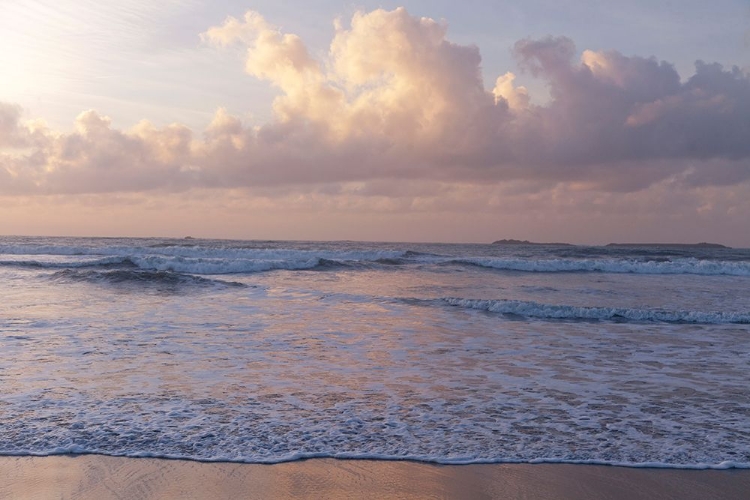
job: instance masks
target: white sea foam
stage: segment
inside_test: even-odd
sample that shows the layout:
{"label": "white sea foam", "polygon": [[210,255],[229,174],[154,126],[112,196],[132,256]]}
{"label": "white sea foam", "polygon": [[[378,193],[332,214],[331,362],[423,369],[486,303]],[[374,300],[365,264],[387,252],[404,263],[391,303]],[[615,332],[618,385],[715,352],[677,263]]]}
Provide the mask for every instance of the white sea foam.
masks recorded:
{"label": "white sea foam", "polygon": [[[233,273],[254,272],[277,269],[306,269],[315,266],[315,259],[339,263],[356,262],[448,265],[452,264],[477,266],[491,269],[540,273],[585,272],[668,275],[682,274],[703,275],[750,276],[750,255],[745,258],[725,260],[690,257],[665,256],[612,257],[566,258],[535,255],[479,256],[466,255],[458,257],[443,254],[402,249],[379,248],[375,249],[345,247],[335,248],[285,247],[278,243],[268,247],[216,242],[190,245],[173,243],[124,245],[120,239],[108,245],[106,241],[94,240],[85,245],[65,243],[54,244],[45,238],[41,243],[0,244],[0,265],[19,265],[61,267],[65,262],[62,257],[75,257],[69,261],[71,267],[77,266],[86,257],[100,257],[103,264],[127,258],[145,268],[159,270],[174,267],[182,272],[201,273]],[[42,257],[33,260],[29,256]]]}
{"label": "white sea foam", "polygon": [[282,269],[310,269],[330,263],[339,264],[373,262],[403,258],[407,251],[310,250],[290,249],[268,249],[220,247],[143,247],[117,246],[104,248],[96,247],[37,246],[21,245],[0,247],[0,255],[5,254],[5,258],[0,260],[0,266],[7,265],[46,268],[83,267],[100,265],[105,266],[116,264],[133,264],[144,270],[169,271],[194,274],[219,274],[252,273]]}
{"label": "white sea foam", "polygon": [[243,259],[239,258],[233,259],[168,257],[156,255],[129,257],[140,269],[149,269],[161,271],[169,271],[194,274],[229,274],[250,273],[281,269],[294,270],[309,269],[319,266],[321,262],[320,258],[315,257],[291,259]]}
{"label": "white sea foam", "polygon": [[[588,463],[677,468],[750,467],[750,397],[746,385],[750,353],[748,276],[721,274],[734,262],[740,269],[748,260],[748,251],[709,253],[717,274],[614,272],[496,272],[475,263],[514,261],[555,269],[543,260],[579,262],[564,251],[597,262],[643,262],[625,250],[509,249],[482,246],[325,243],[181,242],[172,240],[0,239],[0,247],[21,252],[1,255],[0,272],[0,421],[2,454],[87,453],[269,463],[313,457],[404,459],[446,463]],[[669,255],[663,266],[679,266],[689,261]]]}

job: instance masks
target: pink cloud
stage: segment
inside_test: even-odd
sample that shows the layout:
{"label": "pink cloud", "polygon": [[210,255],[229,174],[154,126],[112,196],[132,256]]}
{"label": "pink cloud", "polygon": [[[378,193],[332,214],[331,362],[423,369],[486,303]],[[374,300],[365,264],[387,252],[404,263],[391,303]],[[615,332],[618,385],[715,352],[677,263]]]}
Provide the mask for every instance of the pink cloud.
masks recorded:
{"label": "pink cloud", "polygon": [[273,103],[274,120],[254,127],[220,109],[202,135],[176,123],[160,129],[145,121],[128,130],[115,130],[106,116],[92,110],[78,116],[73,133],[60,133],[39,122],[25,122],[17,105],[0,104],[0,194],[93,193],[273,186],[293,186],[361,182],[382,183],[400,179],[481,184],[515,181],[574,184],[594,190],[617,192],[638,191],[667,179],[675,179],[687,186],[734,185],[750,180],[750,77],[735,67],[727,70],[716,64],[696,63],[696,74],[683,82],[671,64],[651,58],[629,57],[614,51],[584,51],[579,59],[573,42],[565,37],[518,41],[514,48],[521,67],[548,84],[552,101],[543,105],[533,104],[526,88],[515,86],[512,72],[498,77],[494,89],[484,88],[479,48],[450,42],[445,23],[412,16],[404,8],[355,14],[348,26],[338,23],[328,53],[318,61],[297,35],[283,33],[254,11],[205,31],[203,39],[218,46],[241,43],[246,49],[245,69],[250,75],[267,81],[280,91]]}

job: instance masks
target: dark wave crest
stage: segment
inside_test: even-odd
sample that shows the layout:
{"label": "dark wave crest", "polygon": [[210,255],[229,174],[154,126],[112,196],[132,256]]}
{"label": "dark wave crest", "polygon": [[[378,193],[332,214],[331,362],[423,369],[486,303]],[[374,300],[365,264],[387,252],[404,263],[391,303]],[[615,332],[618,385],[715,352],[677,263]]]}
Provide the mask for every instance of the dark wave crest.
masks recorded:
{"label": "dark wave crest", "polygon": [[107,269],[118,268],[134,268],[138,267],[129,257],[123,256],[113,256],[89,260],[73,261],[48,261],[32,259],[20,260],[0,260],[0,267],[16,267],[38,269],[78,269],[101,268]]}
{"label": "dark wave crest", "polygon": [[541,303],[530,301],[508,300],[486,300],[457,298],[447,297],[440,300],[445,304],[468,309],[473,309],[510,316],[547,320],[596,321],[631,322],[684,323],[697,324],[750,324],[750,312],[707,312],[703,311],[646,309],[611,307],[575,306]]}
{"label": "dark wave crest", "polygon": [[543,273],[596,272],[601,273],[668,275],[681,274],[727,276],[750,276],[750,262],[744,261],[716,261],[698,260],[693,258],[683,259],[653,258],[648,260],[626,259],[529,259],[514,257],[504,258],[485,257],[481,258],[460,258],[442,262],[441,265],[455,265],[476,267],[507,271]]}
{"label": "dark wave crest", "polygon": [[179,288],[192,287],[247,287],[243,283],[209,278],[167,271],[156,271],[132,269],[97,270],[85,269],[65,269],[52,274],[50,279],[60,283],[67,283],[78,282],[127,287],[150,287],[165,290],[175,290]]}

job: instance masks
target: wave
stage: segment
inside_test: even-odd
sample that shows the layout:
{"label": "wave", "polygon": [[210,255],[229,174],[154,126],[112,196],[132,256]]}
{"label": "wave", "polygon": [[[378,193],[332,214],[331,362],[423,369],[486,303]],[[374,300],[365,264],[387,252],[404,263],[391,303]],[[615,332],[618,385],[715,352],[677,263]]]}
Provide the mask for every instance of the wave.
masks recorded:
{"label": "wave", "polygon": [[520,316],[528,318],[563,320],[585,320],[618,321],[681,323],[706,324],[750,324],[750,313],[724,312],[670,311],[645,309],[574,306],[546,304],[529,301],[507,300],[489,300],[454,298],[441,298],[442,302],[453,306],[502,314]]}
{"label": "wave", "polygon": [[0,266],[7,266],[48,269],[136,267],[143,270],[162,271],[195,274],[243,274],[277,270],[302,270],[315,269],[322,270],[345,267],[384,265],[396,265],[404,263],[409,255],[409,251],[377,250],[332,250],[274,249],[180,246],[154,247],[109,247],[105,248],[69,247],[38,247],[17,246],[0,248],[0,255],[6,255],[0,262]]}
{"label": "wave", "polygon": [[392,267],[414,264],[447,266],[454,265],[467,265],[496,270],[543,273],[598,272],[602,273],[667,275],[688,274],[710,276],[750,276],[750,262],[697,261],[691,260],[671,261],[579,260],[557,259],[538,260],[482,258],[452,259],[429,258],[403,255],[382,257],[377,254],[369,256],[332,255],[328,253],[300,252],[284,252],[284,254],[256,255],[245,257],[196,257],[150,253],[132,253],[119,256],[104,256],[97,258],[85,258],[91,256],[80,256],[76,259],[53,258],[47,259],[0,259],[0,267],[7,266],[46,269],[135,267],[146,270],[167,271],[196,274],[243,274],[277,270],[324,270],[338,268],[371,268],[376,265]]}
{"label": "wave", "polygon": [[222,259],[200,258],[196,259],[158,255],[133,255],[125,257],[106,257],[98,259],[80,260],[0,260],[0,266],[40,269],[91,269],[138,268],[144,271],[171,272],[194,274],[243,274],[282,269],[291,270],[319,269],[323,270],[344,267],[353,267],[353,263],[314,257],[310,258],[280,260],[246,259]]}
{"label": "wave", "polygon": [[471,255],[449,255],[457,251],[477,252],[483,249],[445,246],[446,254],[424,252],[406,248],[396,249],[392,247],[342,247],[335,244],[315,246],[300,243],[300,247],[252,247],[218,243],[207,244],[163,242],[146,244],[126,245],[120,241],[105,245],[92,240],[88,245],[34,245],[28,244],[0,245],[0,266],[61,269],[66,268],[135,267],[146,270],[167,271],[196,274],[215,274],[252,273],[283,269],[290,270],[389,267],[408,265],[431,266],[474,266],[493,270],[541,273],[586,272],[648,274],[677,274],[750,276],[750,262],[743,253],[744,260],[705,259],[698,258],[654,255],[647,257],[612,255],[587,257],[536,255],[483,256]]}
{"label": "wave", "polygon": [[134,256],[130,258],[139,268],[147,270],[164,271],[202,275],[237,274],[245,274],[276,270],[302,270],[330,266],[317,257],[292,259],[279,259],[275,260],[255,259],[191,258],[171,257],[156,255],[149,255],[145,256]]}
{"label": "wave", "polygon": [[0,245],[0,255],[69,256],[100,256],[119,257],[156,255],[167,257],[230,259],[284,260],[316,257],[330,260],[349,261],[373,261],[383,258],[401,258],[417,255],[407,250],[324,249],[268,248],[225,246],[172,245],[164,246],[135,246],[117,245],[100,247],[96,246],[34,245]]}
{"label": "wave", "polygon": [[650,468],[688,470],[717,470],[750,469],[750,462],[735,461],[684,463],[675,463],[651,461],[647,462],[640,462],[594,459],[580,459],[545,457],[531,459],[501,458],[449,457],[425,455],[392,455],[376,453],[360,453],[352,452],[332,453],[320,452],[306,453],[300,452],[287,454],[272,458],[240,458],[232,454],[205,457],[193,455],[143,451],[121,452],[103,452],[97,449],[78,445],[60,447],[44,451],[0,451],[0,456],[25,457],[37,457],[87,455],[133,458],[155,458],[177,460],[183,460],[200,463],[233,463],[270,465],[315,459],[359,460],[390,461],[405,461],[418,463],[446,465],[499,464],[560,464],[583,465],[599,465],[638,468]]}
{"label": "wave", "polygon": [[699,260],[694,258],[676,259],[671,260],[665,259],[644,260],[624,259],[530,259],[508,258],[463,258],[450,260],[446,263],[476,266],[487,268],[502,270],[530,272],[589,272],[647,274],[684,274],[709,275],[750,276],[750,262],[744,261],[723,261]]}
{"label": "wave", "polygon": [[229,274],[246,274],[277,270],[330,270],[344,268],[370,268],[376,265],[387,266],[397,266],[405,263],[404,259],[382,258],[371,261],[353,261],[329,259],[317,257],[289,259],[236,259],[175,257],[160,255],[133,255],[128,257],[106,257],[98,259],[80,260],[0,260],[0,267],[16,267],[38,269],[91,269],[138,268],[145,271],[172,272],[202,275]]}
{"label": "wave", "polygon": [[17,259],[19,260],[10,259],[0,260],[0,266],[8,266],[43,269],[93,268],[102,267],[104,268],[113,267],[136,267],[136,265],[129,257],[114,256],[91,259],[67,260]]}
{"label": "wave", "polygon": [[50,276],[52,280],[66,283],[71,282],[80,282],[115,285],[127,285],[167,287],[175,287],[187,285],[202,286],[247,287],[243,283],[214,279],[210,279],[192,275],[161,271],[128,270],[122,269],[107,271],[66,269],[54,273]]}

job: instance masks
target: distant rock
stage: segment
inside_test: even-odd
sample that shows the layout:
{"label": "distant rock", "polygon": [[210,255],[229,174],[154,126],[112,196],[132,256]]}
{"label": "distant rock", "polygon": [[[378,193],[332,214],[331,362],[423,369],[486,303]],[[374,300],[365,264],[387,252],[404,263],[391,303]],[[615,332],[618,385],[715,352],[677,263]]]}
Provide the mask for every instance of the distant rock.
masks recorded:
{"label": "distant rock", "polygon": [[723,248],[727,249],[732,248],[721,244],[704,242],[699,243],[627,243],[610,243],[605,246],[610,247],[655,247],[678,248]]}
{"label": "distant rock", "polygon": [[561,243],[557,242],[547,243],[533,242],[526,240],[506,239],[503,239],[492,242],[493,245],[508,245],[531,246],[574,246],[568,243]]}

